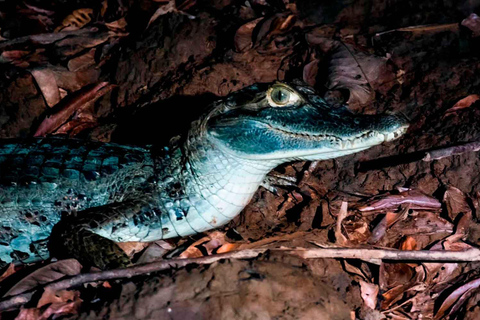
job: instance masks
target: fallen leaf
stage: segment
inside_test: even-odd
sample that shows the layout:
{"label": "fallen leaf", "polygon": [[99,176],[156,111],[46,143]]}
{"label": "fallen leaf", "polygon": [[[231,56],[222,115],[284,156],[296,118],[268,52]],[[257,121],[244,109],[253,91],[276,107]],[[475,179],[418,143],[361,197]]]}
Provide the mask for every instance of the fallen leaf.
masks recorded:
{"label": "fallen leaf", "polygon": [[447,315],[447,310],[452,309],[449,314],[453,314],[465,301],[471,293],[480,286],[480,278],[479,278],[466,283],[455,290],[446,297],[438,310],[435,315],[434,320],[438,320]]}
{"label": "fallen leaf", "polygon": [[475,37],[476,37],[480,36],[480,17],[474,13],[471,13],[469,17],[465,18],[461,23],[461,25],[466,27],[472,31],[473,32],[472,36]]}
{"label": "fallen leaf", "polygon": [[150,243],[142,242],[120,242],[116,244],[131,258],[137,253],[145,249],[149,244]]}
{"label": "fallen leaf", "polygon": [[377,297],[379,292],[379,288],[378,285],[360,280],[360,282],[359,280],[361,292],[361,296],[366,306],[371,309],[376,309],[377,301]]}
{"label": "fallen leaf", "polygon": [[62,21],[61,25],[56,28],[54,32],[67,31],[72,31],[80,29],[91,21],[93,13],[93,9],[87,8],[83,8],[75,10]]}
{"label": "fallen leaf", "polygon": [[149,26],[161,16],[166,14],[170,12],[176,12],[177,10],[175,3],[175,1],[171,0],[169,0],[169,1],[159,7],[152,16],[149,21],[147,25],[147,30],[149,27]]}
{"label": "fallen leaf", "polygon": [[348,243],[348,238],[343,235],[342,230],[342,222],[348,215],[348,203],[344,201],[343,200],[339,211],[338,213],[335,231],[335,235],[336,243],[343,245],[347,243]]}
{"label": "fallen leaf", "polygon": [[110,22],[104,24],[111,30],[117,31],[119,30],[124,31],[127,25],[127,22],[125,18],[123,16],[121,19]]}
{"label": "fallen leaf", "polygon": [[212,254],[214,250],[222,246],[225,242],[225,233],[218,231],[213,231],[209,235],[198,240],[189,246],[180,256],[182,258],[192,258],[204,256],[202,252],[198,247],[200,246],[204,248],[208,255]]}
{"label": "fallen leaf", "polygon": [[74,301],[76,297],[79,297],[79,293],[78,291],[68,290],[61,290],[57,291],[50,288],[46,288],[43,293],[37,304],[37,308],[40,308],[46,305],[56,303],[62,303]]}
{"label": "fallen leaf", "polygon": [[450,108],[445,111],[445,114],[451,113],[462,109],[470,107],[471,105],[480,99],[480,96],[476,94],[472,94],[458,101],[454,106]]}
{"label": "fallen leaf", "polygon": [[66,276],[73,276],[79,274],[81,270],[82,266],[77,260],[73,259],[69,259],[65,260],[61,260],[47,265],[34,271],[22,279],[7,292],[3,297],[19,294],[32,289],[38,286],[57,280]]}
{"label": "fallen leaf", "polygon": [[316,82],[316,77],[318,72],[318,68],[319,60],[317,59],[313,59],[313,60],[306,64],[303,69],[303,80],[309,85],[313,87],[315,86]]}
{"label": "fallen leaf", "polygon": [[453,222],[460,213],[471,213],[471,209],[467,202],[467,197],[462,191],[457,188],[450,186],[448,186],[443,196],[443,200],[447,208],[447,212],[450,219],[451,219]]}
{"label": "fallen leaf", "polygon": [[100,97],[111,90],[115,86],[110,85],[106,82],[102,82],[94,86],[89,86],[69,95],[53,108],[49,111],[51,115],[46,117],[41,123],[34,135],[36,137],[40,137],[54,132],[68,121],[70,117],[72,117],[74,113],[78,113],[83,109],[87,107],[94,102]]}
{"label": "fallen leaf", "polygon": [[373,212],[380,211],[395,210],[401,205],[406,204],[410,205],[409,209],[422,210],[437,210],[441,208],[441,204],[438,200],[423,193],[417,190],[408,190],[396,194],[390,193],[380,195],[372,198],[364,205],[357,207],[358,210],[362,212],[367,212],[371,211]]}
{"label": "fallen leaf", "polygon": [[16,266],[12,263],[10,263],[8,267],[5,271],[0,277],[0,282],[7,278],[8,277],[16,272],[15,267]]}
{"label": "fallen leaf", "polygon": [[57,104],[60,100],[60,92],[53,71],[48,68],[37,68],[30,71],[42,93],[43,96],[48,106],[52,107]]}
{"label": "fallen leaf", "polygon": [[235,48],[237,52],[244,52],[253,47],[253,31],[259,22],[265,18],[262,17],[248,22],[242,25],[236,32],[234,38],[234,42]]}
{"label": "fallen leaf", "polygon": [[74,72],[85,69],[91,66],[95,65],[95,54],[96,50],[97,49],[93,48],[86,53],[80,56],[73,58],[69,60],[67,65],[69,70],[73,72]]}

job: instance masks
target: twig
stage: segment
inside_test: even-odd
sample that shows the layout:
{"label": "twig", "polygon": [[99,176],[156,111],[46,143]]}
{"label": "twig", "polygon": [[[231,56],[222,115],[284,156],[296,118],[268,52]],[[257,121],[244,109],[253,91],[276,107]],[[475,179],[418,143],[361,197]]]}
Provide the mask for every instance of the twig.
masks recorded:
{"label": "twig", "polygon": [[[125,278],[129,278],[140,275],[174,268],[178,268],[186,266],[190,264],[211,264],[217,261],[225,259],[245,259],[254,258],[267,251],[289,253],[305,259],[330,258],[357,259],[370,261],[381,259],[386,260],[403,261],[407,260],[412,261],[436,261],[465,262],[480,261],[480,249],[470,249],[466,251],[406,251],[374,249],[326,248],[314,249],[297,248],[293,249],[289,248],[276,248],[272,249],[264,248],[262,249],[252,249],[213,255],[199,258],[183,259],[174,259],[146,264],[122,269],[118,269],[99,272],[82,274],[61,280],[54,281],[42,287],[43,289],[62,290],[80,286],[80,285],[91,282]],[[0,300],[0,311],[16,308],[30,301],[30,300],[38,288],[33,290],[9,297]]]}
{"label": "twig", "polygon": [[431,161],[440,159],[454,155],[457,155],[469,152],[475,152],[480,151],[480,142],[476,141],[475,142],[467,143],[466,144],[453,146],[439,149],[426,152],[424,158],[421,160],[426,161]]}

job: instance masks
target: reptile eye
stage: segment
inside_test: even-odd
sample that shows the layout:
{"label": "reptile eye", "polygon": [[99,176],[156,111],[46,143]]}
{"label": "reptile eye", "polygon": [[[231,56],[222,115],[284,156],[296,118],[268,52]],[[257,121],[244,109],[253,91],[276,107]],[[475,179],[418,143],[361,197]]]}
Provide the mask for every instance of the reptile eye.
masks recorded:
{"label": "reptile eye", "polygon": [[286,86],[282,84],[276,84],[271,87],[267,92],[267,99],[269,103],[272,107],[278,107],[295,104],[300,98],[293,90]]}
{"label": "reptile eye", "polygon": [[290,92],[287,91],[282,88],[274,88],[271,93],[270,95],[272,99],[273,102],[279,105],[285,105],[290,99]]}

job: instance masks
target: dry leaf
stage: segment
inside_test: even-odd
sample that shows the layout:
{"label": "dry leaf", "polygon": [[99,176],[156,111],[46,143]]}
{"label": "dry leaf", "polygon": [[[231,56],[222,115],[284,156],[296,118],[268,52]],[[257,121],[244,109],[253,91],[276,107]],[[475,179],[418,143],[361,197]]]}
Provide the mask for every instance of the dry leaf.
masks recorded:
{"label": "dry leaf", "polygon": [[91,21],[93,13],[93,9],[87,8],[83,8],[75,10],[62,21],[61,25],[56,28],[54,32],[67,31],[72,31],[80,29]]}
{"label": "dry leaf", "polygon": [[318,68],[319,60],[317,59],[313,59],[313,60],[306,64],[303,69],[303,80],[309,85],[313,87],[315,86],[316,82],[316,77],[318,72]]}
{"label": "dry leaf", "polygon": [[434,319],[438,320],[447,315],[447,310],[452,309],[449,314],[453,314],[457,309],[461,307],[461,306],[473,291],[477,289],[480,285],[480,278],[479,278],[466,283],[455,290],[445,298],[440,307],[436,313]]}
{"label": "dry leaf", "polygon": [[78,291],[66,290],[62,290],[56,291],[49,288],[46,288],[43,293],[37,304],[37,308],[40,308],[46,305],[56,303],[62,303],[74,301],[77,296],[77,298],[79,297],[79,293]]}
{"label": "dry leaf", "polygon": [[253,31],[257,24],[264,18],[258,18],[248,22],[241,26],[236,32],[234,38],[234,42],[235,48],[237,52],[244,52],[253,47]]}
{"label": "dry leaf", "polygon": [[467,197],[462,191],[457,188],[450,186],[449,185],[444,194],[443,200],[447,208],[447,212],[450,219],[454,221],[458,214],[463,213],[471,213],[471,210],[467,202]]}
{"label": "dry leaf", "polygon": [[340,209],[340,211],[338,212],[336,225],[335,232],[336,243],[343,245],[347,243],[348,243],[348,238],[343,235],[342,230],[342,222],[348,215],[348,203],[344,201],[343,200]]}
{"label": "dry leaf", "polygon": [[82,55],[69,60],[67,65],[69,70],[73,72],[74,72],[85,69],[91,66],[95,65],[95,55],[96,49],[94,48]]}
{"label": "dry leaf", "polygon": [[180,256],[182,258],[191,258],[204,256],[203,252],[197,247],[201,246],[206,249],[207,255],[211,255],[214,250],[222,246],[225,242],[225,234],[220,231],[213,231],[209,235],[198,240],[189,246]]}
{"label": "dry leaf", "polygon": [[105,24],[110,30],[119,31],[119,30],[122,31],[126,29],[127,23],[126,19],[123,16],[121,19],[110,22]]}
{"label": "dry leaf", "polygon": [[472,94],[460,100],[452,107],[445,111],[446,114],[469,107],[478,100],[480,99],[480,96],[476,94]]}
{"label": "dry leaf", "polygon": [[60,100],[60,92],[53,71],[48,68],[39,68],[30,71],[42,93],[43,96],[48,106],[52,107],[57,104]]}
{"label": "dry leaf", "polygon": [[410,205],[409,209],[424,210],[437,210],[441,208],[441,203],[436,199],[432,197],[428,196],[421,192],[417,190],[410,190],[406,191],[403,191],[397,194],[388,193],[378,196],[373,197],[372,199],[368,200],[366,204],[358,207],[357,209],[362,212],[395,210],[401,205],[408,204]]}
{"label": "dry leaf", "polygon": [[26,291],[30,290],[40,285],[54,281],[66,276],[71,276],[79,274],[81,270],[82,266],[77,260],[73,259],[69,259],[65,260],[61,260],[47,265],[41,268],[36,270],[25,277],[21,280],[8,291],[3,297],[19,294]]}
{"label": "dry leaf", "polygon": [[49,112],[54,113],[50,116],[47,116],[41,123],[34,136],[36,137],[40,137],[54,132],[67,123],[68,120],[76,113],[78,113],[89,106],[106,93],[110,91],[115,86],[110,85],[106,82],[102,82],[94,86],[89,86],[69,95],[54,108]]}
{"label": "dry leaf", "polygon": [[116,244],[131,258],[137,253],[145,249],[149,244],[150,243],[142,242],[121,242]]}
{"label": "dry leaf", "polygon": [[168,2],[158,8],[152,16],[149,21],[147,25],[147,30],[149,27],[149,26],[161,16],[166,14],[170,12],[175,12],[177,11],[175,3],[175,1],[171,0],[168,1]]}
{"label": "dry leaf", "polygon": [[7,278],[8,277],[16,272],[15,267],[16,266],[12,263],[10,263],[8,267],[4,273],[0,276],[0,282]]}
{"label": "dry leaf", "polygon": [[366,306],[371,309],[376,309],[377,301],[377,297],[379,292],[379,288],[378,285],[360,280],[360,282],[359,280],[361,292],[361,296]]}
{"label": "dry leaf", "polygon": [[474,13],[471,13],[470,16],[465,19],[461,22],[461,25],[466,27],[472,31],[473,32],[472,36],[475,37],[476,37],[480,36],[480,17]]}

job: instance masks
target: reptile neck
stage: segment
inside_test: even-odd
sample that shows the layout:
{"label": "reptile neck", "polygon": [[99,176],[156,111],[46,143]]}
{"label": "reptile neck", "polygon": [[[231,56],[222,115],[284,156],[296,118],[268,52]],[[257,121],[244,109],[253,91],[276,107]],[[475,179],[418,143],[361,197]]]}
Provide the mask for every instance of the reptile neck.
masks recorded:
{"label": "reptile neck", "polygon": [[218,148],[204,136],[191,134],[181,147],[173,149],[168,166],[163,165],[164,173],[159,186],[161,197],[160,205],[166,214],[162,215],[163,233],[163,238],[189,235],[219,227],[227,223],[239,214],[249,202],[268,172],[278,164],[273,161],[257,161],[239,158],[223,151]]}

